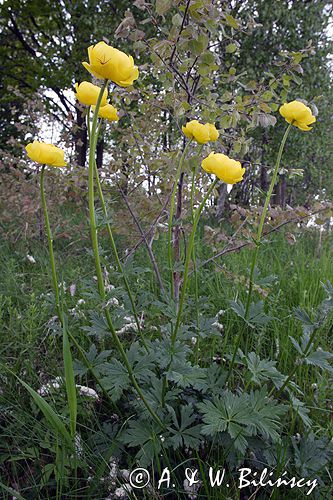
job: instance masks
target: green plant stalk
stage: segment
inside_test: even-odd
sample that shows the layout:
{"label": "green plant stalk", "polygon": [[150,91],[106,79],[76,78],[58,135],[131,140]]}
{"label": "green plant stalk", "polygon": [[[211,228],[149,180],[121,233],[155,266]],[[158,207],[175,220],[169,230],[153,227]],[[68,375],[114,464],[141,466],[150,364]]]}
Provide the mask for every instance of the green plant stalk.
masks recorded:
{"label": "green plant stalk", "polygon": [[53,245],[53,239],[49,219],[46,200],[44,186],[45,169],[45,165],[42,166],[40,181],[40,192],[43,212],[46,230],[48,242],[49,251],[52,276],[53,286],[54,290],[56,307],[57,313],[62,324],[63,324],[63,315],[62,310],[60,304],[59,290],[56,270],[54,254]]}
{"label": "green plant stalk", "polygon": [[179,328],[182,316],[187,288],[189,267],[190,262],[193,251],[195,236],[197,228],[201,213],[205,205],[207,200],[211,194],[215,187],[219,179],[217,178],[211,185],[208,190],[201,203],[195,213],[193,225],[186,255],[184,270],[184,275],[181,293],[180,297],[179,306],[175,327],[172,333],[171,338],[171,343],[172,347],[174,346]]}
{"label": "green plant stalk", "polygon": [[[195,353],[195,357],[196,363],[198,362],[199,348],[199,326],[200,322],[199,309],[199,288],[197,267],[196,263],[196,259],[195,242],[194,242],[192,254],[193,267],[194,271],[195,285],[195,298],[196,320],[198,336],[196,339]],[[190,200],[191,210],[191,219],[193,225],[194,219],[194,203],[195,181],[196,177],[198,168],[195,166],[192,173],[191,194]],[[199,157],[201,153],[204,145],[200,145],[198,153]]]}
{"label": "green plant stalk", "polygon": [[103,213],[106,221],[106,225],[112,249],[114,256],[119,272],[122,276],[127,293],[132,306],[132,310],[141,340],[147,352],[147,346],[143,336],[140,323],[136,309],[134,300],[126,274],[125,274],[120,260],[115,242],[112,231],[110,223],[107,221],[108,215],[104,197],[102,188],[97,167],[96,160],[95,163],[95,174],[98,192],[102,208]]}
{"label": "green plant stalk", "polygon": [[170,202],[170,211],[168,225],[168,265],[170,272],[171,297],[172,301],[174,298],[174,273],[173,266],[172,243],[172,236],[173,222],[175,203],[175,199],[177,188],[183,165],[188,149],[192,141],[188,141],[184,149],[180,159],[176,173],[176,175]]}
{"label": "green plant stalk", "polygon": [[96,132],[98,120],[98,114],[103,94],[107,86],[108,81],[106,79],[101,87],[94,111],[90,135],[89,164],[88,187],[88,201],[89,207],[90,229],[91,241],[94,255],[98,286],[99,293],[103,300],[105,299],[105,293],[104,282],[98,247],[97,229],[95,212],[94,189],[94,169],[97,140],[97,136]]}
{"label": "green plant stalk", "polygon": [[268,209],[269,204],[277,178],[278,173],[281,160],[286,141],[292,124],[289,124],[285,132],[280,145],[276,162],[273,173],[272,179],[266,197],[258,228],[257,237],[255,242],[256,246],[253,256],[251,264],[249,280],[249,286],[245,312],[245,319],[247,319],[251,302],[252,293],[253,289],[253,278],[257,259],[259,251],[260,243],[261,238],[264,224]]}
{"label": "green plant stalk", "polygon": [[[90,131],[89,171],[88,184],[89,212],[90,222],[91,238],[98,284],[98,290],[103,302],[106,296],[103,277],[98,245],[97,229],[95,212],[94,185],[95,156],[97,140],[96,135],[98,119],[98,113],[103,93],[107,85],[106,79],[99,94],[94,112],[92,124]],[[105,315],[108,326],[114,342],[126,367],[130,379],[137,393],[148,411],[156,422],[162,427],[164,426],[161,420],[151,407],[143,394],[140,387],[137,382],[121,341],[116,333],[109,310],[105,307]]]}
{"label": "green plant stalk", "polygon": [[50,259],[52,274],[53,286],[55,295],[56,307],[58,315],[63,331],[63,357],[65,377],[66,388],[70,419],[70,426],[71,436],[74,440],[76,433],[77,409],[77,400],[75,378],[71,350],[67,334],[67,330],[61,305],[60,304],[59,291],[55,261],[53,247],[53,238],[50,225],[44,188],[45,166],[44,164],[41,171],[40,186],[40,191],[44,217],[48,241]]}

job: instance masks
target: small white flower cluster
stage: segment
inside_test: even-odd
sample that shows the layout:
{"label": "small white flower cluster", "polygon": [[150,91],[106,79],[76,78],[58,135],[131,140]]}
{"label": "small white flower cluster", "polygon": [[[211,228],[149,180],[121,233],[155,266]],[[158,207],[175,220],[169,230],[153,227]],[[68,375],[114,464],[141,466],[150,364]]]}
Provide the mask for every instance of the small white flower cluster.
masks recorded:
{"label": "small white flower cluster", "polygon": [[28,254],[27,253],[26,257],[29,262],[33,264],[37,263],[36,262],[35,258],[32,256]]}
{"label": "small white flower cluster", "polygon": [[83,318],[85,317],[84,313],[81,308],[81,306],[85,304],[85,300],[83,299],[79,299],[75,307],[68,310],[69,314],[70,314],[75,318]]}
{"label": "small white flower cluster", "polygon": [[202,484],[202,481],[199,481],[195,483],[190,485],[190,482],[186,478],[183,482],[184,489],[190,500],[196,500],[198,497],[198,491],[200,488]]}
{"label": "small white flower cluster", "polygon": [[[49,394],[53,391],[51,390],[56,390],[60,389],[64,382],[62,378],[63,377],[56,377],[56,378],[52,380],[46,384],[40,387],[37,392],[40,396],[44,396]],[[77,388],[80,395],[89,397],[97,401],[99,400],[99,396],[95,390],[86,386],[81,386],[83,385],[76,384],[76,388]]]}
{"label": "small white flower cluster", "polygon": [[214,326],[222,333],[224,330],[224,326],[223,324],[219,322],[220,316],[223,316],[225,312],[224,310],[220,310],[216,315],[215,318],[215,322],[211,325]]}
{"label": "small white flower cluster", "polygon": [[130,472],[126,469],[119,470],[117,461],[115,459],[111,459],[109,463],[109,476],[102,478],[102,482],[109,482],[111,487],[115,491],[109,491],[109,496],[104,499],[107,500],[112,500],[118,498],[123,499],[128,498],[132,491],[132,486],[127,482],[120,487],[116,488],[117,480],[118,476],[119,476],[129,482]]}
{"label": "small white flower cluster", "polygon": [[122,334],[126,333],[130,331],[137,331],[137,325],[134,318],[130,316],[125,316],[124,319],[126,322],[124,326],[121,329],[117,330],[117,334]]}
{"label": "small white flower cluster", "polygon": [[109,299],[106,304],[105,307],[115,306],[115,307],[119,306],[119,302],[117,298],[115,297],[113,297]]}

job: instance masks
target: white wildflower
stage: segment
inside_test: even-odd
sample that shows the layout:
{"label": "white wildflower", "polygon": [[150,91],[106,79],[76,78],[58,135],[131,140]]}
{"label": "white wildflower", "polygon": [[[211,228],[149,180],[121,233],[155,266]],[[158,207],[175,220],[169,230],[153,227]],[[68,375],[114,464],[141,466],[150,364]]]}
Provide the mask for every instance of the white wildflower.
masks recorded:
{"label": "white wildflower", "polygon": [[76,291],[76,284],[74,283],[72,283],[69,288],[70,294],[73,297],[75,295]]}
{"label": "white wildflower", "polygon": [[117,298],[114,297],[110,299],[107,302],[106,307],[115,306],[119,306],[119,302]]}
{"label": "white wildflower", "polygon": [[97,392],[93,389],[86,386],[78,385],[75,386],[79,389],[78,390],[80,395],[86,396],[92,398],[96,400],[99,400],[99,396]]}
{"label": "white wildflower", "polygon": [[214,326],[221,332],[223,332],[224,328],[224,325],[220,323],[217,320],[211,325]]}
{"label": "white wildflower", "polygon": [[62,386],[63,382],[62,378],[60,377],[56,377],[56,378],[52,380],[48,383],[40,387],[37,392],[38,392],[39,395],[44,396],[48,394],[53,390],[51,389],[58,389]]}
{"label": "white wildflower", "polygon": [[28,254],[27,255],[26,257],[27,259],[30,263],[35,264],[36,262],[35,258],[32,256]]}
{"label": "white wildflower", "polygon": [[130,494],[132,490],[131,484],[127,483],[120,487],[115,490],[114,494],[116,498],[128,498],[128,494]]}
{"label": "white wildflower", "polygon": [[184,489],[187,495],[190,500],[194,500],[198,498],[198,496],[197,494],[202,484],[202,481],[199,481],[195,483],[190,485],[190,483],[187,478],[183,482]]}
{"label": "white wildflower", "polygon": [[195,346],[197,342],[197,337],[192,336],[194,337],[191,338],[191,342],[193,346]]}

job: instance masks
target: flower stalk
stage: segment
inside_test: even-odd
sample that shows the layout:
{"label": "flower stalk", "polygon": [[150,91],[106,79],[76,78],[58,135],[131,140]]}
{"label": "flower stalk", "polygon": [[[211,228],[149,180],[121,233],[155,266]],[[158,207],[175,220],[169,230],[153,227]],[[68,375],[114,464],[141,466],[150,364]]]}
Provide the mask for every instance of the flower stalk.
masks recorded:
{"label": "flower stalk", "polygon": [[286,142],[292,123],[290,123],[285,132],[280,145],[276,162],[274,169],[272,178],[266,197],[263,209],[261,215],[257,235],[255,242],[256,246],[253,256],[251,264],[249,280],[248,296],[246,302],[245,317],[247,320],[249,313],[253,288],[253,279],[258,255],[261,241],[262,232],[268,209],[270,201],[277,178],[278,173],[282,156]]}
{"label": "flower stalk", "polygon": [[[88,186],[89,209],[90,227],[91,237],[95,263],[99,294],[104,302],[106,295],[102,270],[99,252],[95,209],[94,188],[95,156],[98,132],[98,113],[102,97],[107,84],[107,80],[105,80],[99,94],[94,112],[90,133],[89,169]],[[138,395],[146,408],[155,421],[163,428],[163,423],[151,407],[145,397],[136,379],[122,343],[117,334],[108,308],[106,306],[105,311],[105,316],[110,333],[122,359],[126,368],[131,381]]]}
{"label": "flower stalk", "polygon": [[176,174],[172,192],[170,203],[170,211],[168,225],[168,265],[170,272],[171,299],[174,299],[174,289],[175,291],[174,282],[173,255],[172,253],[173,243],[173,239],[172,235],[173,231],[173,223],[175,204],[175,200],[177,188],[180,177],[182,170],[184,161],[189,147],[192,141],[188,141],[186,145],[180,158]]}
{"label": "flower stalk", "polygon": [[45,224],[48,242],[50,260],[52,276],[53,287],[54,289],[56,310],[61,324],[63,324],[63,314],[62,309],[60,304],[60,300],[58,282],[56,269],[55,262],[53,246],[53,238],[50,225],[47,206],[45,194],[44,184],[45,172],[45,165],[42,166],[40,181],[40,193]]}
{"label": "flower stalk", "polygon": [[172,346],[174,346],[182,317],[183,310],[184,306],[184,302],[186,294],[188,281],[189,267],[190,261],[193,254],[193,250],[196,232],[201,213],[209,197],[213,191],[219,179],[217,178],[210,186],[199,207],[195,212],[192,229],[190,237],[185,261],[183,282],[182,287],[179,304],[179,307],[175,325],[171,337],[171,342]]}

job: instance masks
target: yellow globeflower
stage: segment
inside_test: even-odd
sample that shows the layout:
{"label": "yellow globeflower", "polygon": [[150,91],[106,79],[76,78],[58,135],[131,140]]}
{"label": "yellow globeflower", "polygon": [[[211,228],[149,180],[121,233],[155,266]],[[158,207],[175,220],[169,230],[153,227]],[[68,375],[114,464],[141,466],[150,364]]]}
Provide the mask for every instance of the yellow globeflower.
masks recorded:
{"label": "yellow globeflower", "polygon": [[[104,118],[110,121],[118,121],[119,119],[118,112],[116,108],[110,104],[108,104],[104,106],[99,108],[98,116],[102,118]],[[95,107],[96,106],[92,106],[92,110],[94,111]]]}
{"label": "yellow globeflower", "polygon": [[234,160],[223,154],[211,152],[202,162],[202,167],[206,172],[214,174],[220,179],[226,183],[230,184],[234,184],[242,181],[245,172],[245,168],[242,168],[241,163],[238,161]]}
{"label": "yellow globeflower", "polygon": [[29,143],[25,148],[30,159],[38,163],[43,164],[49,165],[55,167],[62,167],[67,165],[64,159],[64,152],[61,148],[57,147],[52,144],[48,144],[43,142],[39,142],[35,140],[33,143]]}
{"label": "yellow globeflower", "polygon": [[288,123],[291,123],[295,126],[304,131],[308,131],[313,128],[308,126],[315,122],[316,118],[312,114],[311,109],[301,102],[296,100],[282,105],[279,110],[280,113],[285,119]]}
{"label": "yellow globeflower", "polygon": [[216,128],[214,124],[206,123],[208,124],[202,124],[196,120],[192,120],[186,124],[187,125],[182,127],[182,130],[186,137],[193,139],[200,144],[204,144],[208,142],[217,140],[219,133]]}
{"label": "yellow globeflower", "polygon": [[[100,91],[100,87],[96,86],[89,82],[85,81],[79,84],[75,82],[75,88],[76,92],[75,96],[79,101],[81,103],[85,105],[91,106],[96,104]],[[107,103],[107,99],[108,93],[106,88],[102,97],[100,106],[105,106]]]}
{"label": "yellow globeflower", "polygon": [[218,138],[219,137],[219,133],[215,126],[215,124],[207,123],[204,125],[208,128],[210,136],[210,141],[216,141]]}
{"label": "yellow globeflower", "polygon": [[123,52],[108,45],[103,41],[89,47],[88,50],[89,63],[85,62],[82,63],[87,70],[97,78],[110,80],[120,86],[125,87],[132,85],[134,81],[138,78],[139,74],[138,68],[134,64],[133,56],[128,56]]}

